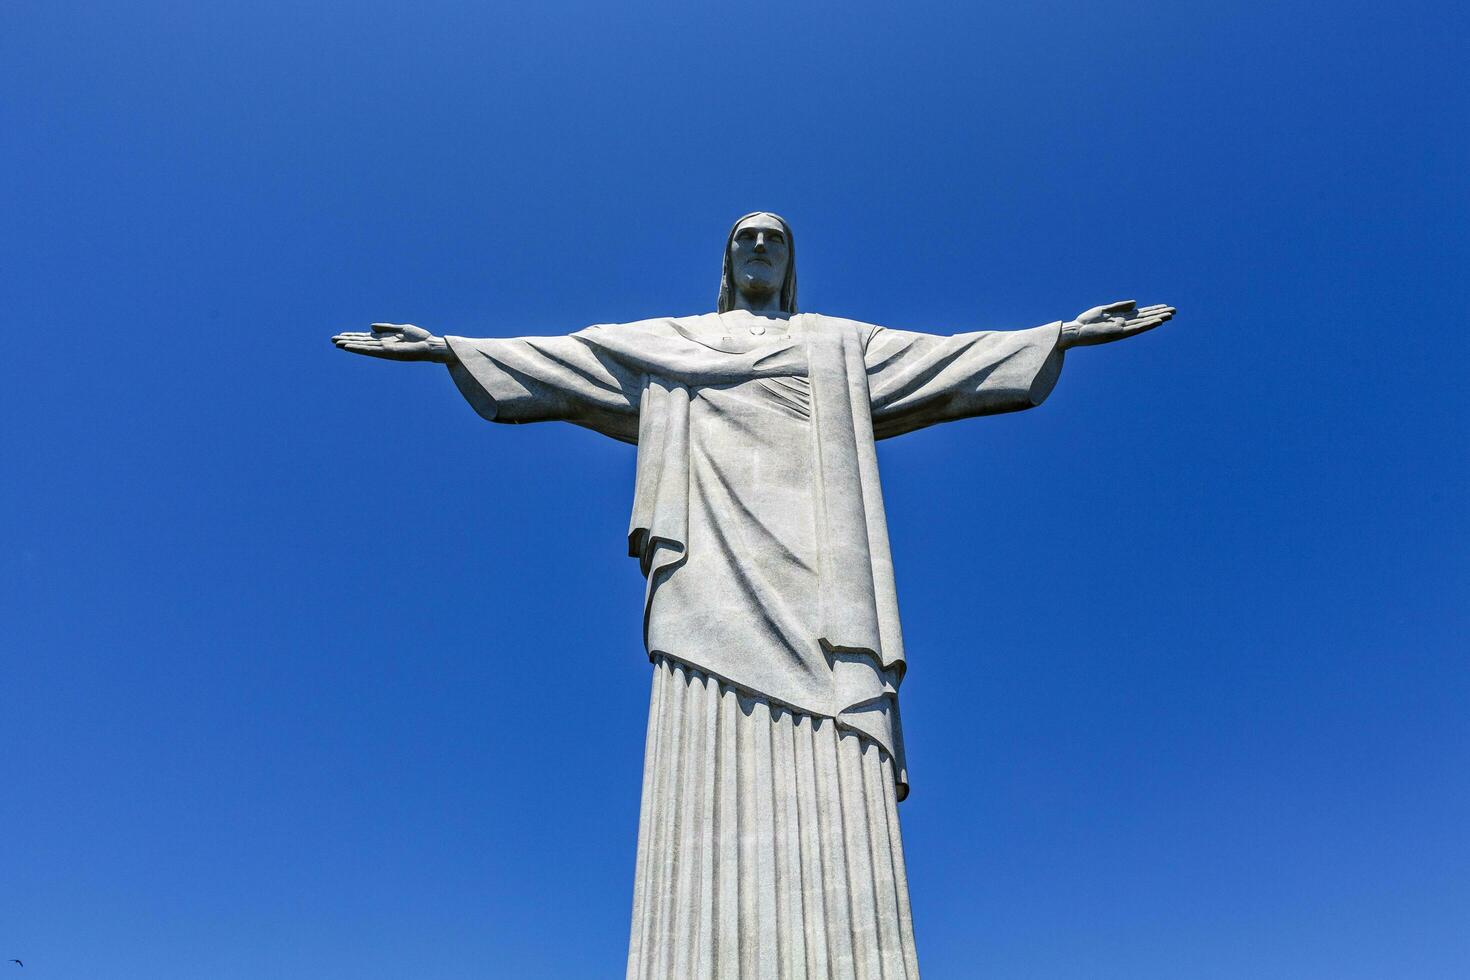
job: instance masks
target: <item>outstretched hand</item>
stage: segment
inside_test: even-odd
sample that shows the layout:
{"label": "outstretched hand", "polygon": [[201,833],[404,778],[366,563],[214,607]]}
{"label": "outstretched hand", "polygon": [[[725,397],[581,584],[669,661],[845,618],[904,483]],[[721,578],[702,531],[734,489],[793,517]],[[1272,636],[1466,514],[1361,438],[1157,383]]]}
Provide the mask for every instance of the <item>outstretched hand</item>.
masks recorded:
{"label": "outstretched hand", "polygon": [[355,332],[341,333],[332,338],[334,344],[340,349],[364,355],[403,361],[427,361],[448,362],[452,355],[446,341],[417,326],[406,324],[374,323],[371,327],[372,333]]}
{"label": "outstretched hand", "polygon": [[1095,307],[1080,314],[1072,321],[1063,325],[1060,343],[1063,348],[1104,344],[1136,335],[1152,329],[1169,320],[1176,312],[1174,308],[1161,304],[1138,308],[1135,302],[1130,300]]}

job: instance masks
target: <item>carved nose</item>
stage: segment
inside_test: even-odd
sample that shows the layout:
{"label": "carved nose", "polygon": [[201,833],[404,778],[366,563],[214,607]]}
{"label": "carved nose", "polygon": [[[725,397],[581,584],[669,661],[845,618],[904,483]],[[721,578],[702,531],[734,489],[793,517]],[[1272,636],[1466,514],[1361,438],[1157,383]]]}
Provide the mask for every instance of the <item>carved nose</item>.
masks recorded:
{"label": "carved nose", "polygon": [[764,234],[758,233],[755,244],[755,251],[759,252],[763,252],[766,250]]}

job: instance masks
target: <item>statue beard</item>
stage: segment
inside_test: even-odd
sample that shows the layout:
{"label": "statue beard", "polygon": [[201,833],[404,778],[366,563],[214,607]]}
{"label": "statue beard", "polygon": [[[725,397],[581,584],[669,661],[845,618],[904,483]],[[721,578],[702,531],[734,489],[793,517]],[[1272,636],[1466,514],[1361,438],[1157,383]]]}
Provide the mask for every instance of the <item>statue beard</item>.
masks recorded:
{"label": "statue beard", "polygon": [[739,292],[751,298],[765,299],[777,294],[781,288],[781,283],[770,278],[743,270],[738,279]]}

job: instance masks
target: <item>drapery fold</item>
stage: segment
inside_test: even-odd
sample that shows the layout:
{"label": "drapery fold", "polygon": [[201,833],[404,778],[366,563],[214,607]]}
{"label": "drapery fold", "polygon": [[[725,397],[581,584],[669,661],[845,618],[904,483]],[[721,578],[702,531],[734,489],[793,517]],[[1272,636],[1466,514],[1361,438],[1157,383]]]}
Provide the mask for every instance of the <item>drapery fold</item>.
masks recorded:
{"label": "drapery fold", "polygon": [[919,980],[891,757],[879,745],[824,718],[791,711],[661,655],[654,660],[627,974],[628,980],[767,980],[821,977],[831,980]]}

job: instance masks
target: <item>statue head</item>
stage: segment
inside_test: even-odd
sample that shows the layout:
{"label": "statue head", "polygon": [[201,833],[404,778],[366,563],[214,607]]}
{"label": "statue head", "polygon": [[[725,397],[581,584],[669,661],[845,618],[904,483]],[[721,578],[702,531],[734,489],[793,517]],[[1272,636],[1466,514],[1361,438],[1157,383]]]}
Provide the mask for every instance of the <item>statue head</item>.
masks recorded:
{"label": "statue head", "polygon": [[763,301],[778,295],[780,310],[790,315],[797,312],[794,242],[789,225],[780,216],[766,212],[752,212],[736,221],[727,238],[723,261],[723,272],[716,311],[723,313],[735,308],[737,296],[745,296],[748,300]]}

